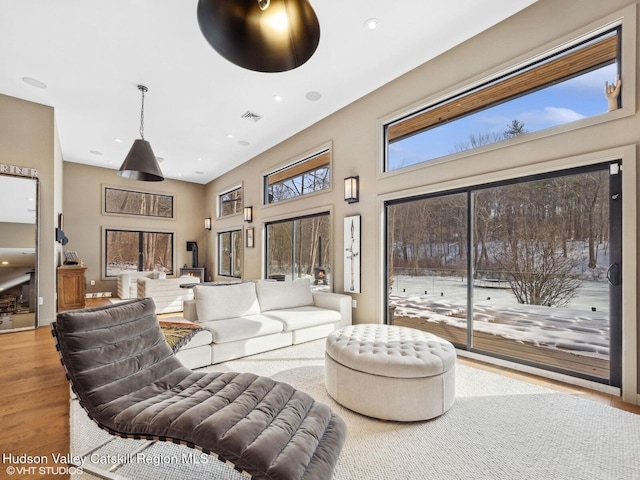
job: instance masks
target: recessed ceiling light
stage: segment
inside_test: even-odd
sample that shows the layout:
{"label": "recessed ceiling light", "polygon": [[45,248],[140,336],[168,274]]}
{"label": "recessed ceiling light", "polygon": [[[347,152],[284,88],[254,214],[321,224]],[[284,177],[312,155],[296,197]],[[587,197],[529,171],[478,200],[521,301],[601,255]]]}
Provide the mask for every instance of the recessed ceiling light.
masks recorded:
{"label": "recessed ceiling light", "polygon": [[227,137],[225,138],[232,139],[234,138],[234,135],[230,133],[227,133],[225,136]]}
{"label": "recessed ceiling light", "polygon": [[199,156],[197,157],[196,158],[197,161],[202,161],[202,157]]}
{"label": "recessed ceiling light", "polygon": [[196,171],[195,174],[200,175],[204,175],[205,172],[201,171]]}
{"label": "recessed ceiling light", "polygon": [[104,154],[103,153],[99,151],[95,150],[90,150],[90,153],[94,155],[100,156]]}
{"label": "recessed ceiling light", "polygon": [[178,177],[182,177],[182,173],[178,173],[177,175]]}
{"label": "recessed ceiling light", "polygon": [[48,88],[46,84],[34,78],[30,77],[23,77],[22,80],[29,85],[36,88],[44,89]]}
{"label": "recessed ceiling light", "polygon": [[364,27],[367,29],[371,30],[375,30],[379,25],[379,20],[375,18],[370,18],[364,22]]}
{"label": "recessed ceiling light", "polygon": [[251,144],[247,141],[241,140],[242,141],[238,141],[238,144],[242,146],[248,146]]}
{"label": "recessed ceiling light", "polygon": [[161,163],[165,160],[164,157],[156,157],[156,160],[160,163]]}
{"label": "recessed ceiling light", "polygon": [[281,102],[283,101],[283,97],[280,95],[274,95],[273,98],[274,101],[277,102]]}
{"label": "recessed ceiling light", "polygon": [[322,96],[320,92],[314,91],[309,91],[311,92],[307,92],[305,96],[306,99],[312,101],[319,101]]}
{"label": "recessed ceiling light", "polygon": [[113,138],[113,141],[118,143],[122,143],[123,141],[122,139],[115,137],[117,138]]}

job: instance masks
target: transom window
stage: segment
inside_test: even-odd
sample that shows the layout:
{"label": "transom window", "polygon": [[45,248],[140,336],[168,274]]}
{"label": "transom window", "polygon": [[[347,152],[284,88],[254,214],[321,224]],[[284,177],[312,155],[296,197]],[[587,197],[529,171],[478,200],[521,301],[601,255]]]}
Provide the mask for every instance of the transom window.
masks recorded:
{"label": "transom window", "polygon": [[385,126],[386,157],[384,171],[391,171],[532,132],[571,122],[606,112],[609,103],[603,93],[605,82],[614,83],[620,71],[620,26],[598,35],[577,41],[571,46],[543,57],[426,108]]}
{"label": "transom window", "polygon": [[174,234],[165,232],[140,231],[128,230],[105,229],[104,234],[105,247],[104,270],[106,277],[114,277],[123,272],[148,271],[161,271],[173,275],[173,246]]}
{"label": "transom window", "polygon": [[133,215],[142,216],[166,218],[174,218],[174,207],[173,196],[169,195],[145,192],[133,191],[110,187],[104,187],[104,213],[111,214]]}
{"label": "transom window", "polygon": [[243,251],[242,238],[242,230],[234,230],[218,233],[218,275],[230,277],[241,278],[242,274],[242,255]]}
{"label": "transom window", "polygon": [[264,177],[265,204],[269,204],[297,197],[330,188],[330,150],[327,149],[293,164],[271,173]]}
{"label": "transom window", "polygon": [[240,213],[242,210],[242,187],[240,186],[224,193],[223,193],[218,196],[219,204],[219,217],[222,217]]}

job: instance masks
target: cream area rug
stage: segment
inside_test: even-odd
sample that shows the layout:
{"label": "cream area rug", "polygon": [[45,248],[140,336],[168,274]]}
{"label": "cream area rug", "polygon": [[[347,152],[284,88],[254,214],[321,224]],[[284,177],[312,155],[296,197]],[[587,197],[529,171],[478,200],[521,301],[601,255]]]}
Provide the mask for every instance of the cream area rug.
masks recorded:
{"label": "cream area rug", "polygon": [[[347,422],[348,436],[332,480],[466,479],[605,480],[640,480],[640,416],[613,408],[595,401],[557,392],[538,386],[463,365],[456,365],[456,402],[446,414],[430,421],[410,423],[386,422],[362,416],[339,405],[327,395],[324,385],[324,340],[319,340],[205,368],[206,371],[250,371],[286,382],[327,404]],[[71,452],[83,460],[82,474],[73,476],[79,480],[98,478],[142,480],[171,480],[200,479],[239,480],[245,477],[214,458],[189,448],[168,443],[118,439],[101,430],[91,422],[76,401],[72,399],[71,420]]]}

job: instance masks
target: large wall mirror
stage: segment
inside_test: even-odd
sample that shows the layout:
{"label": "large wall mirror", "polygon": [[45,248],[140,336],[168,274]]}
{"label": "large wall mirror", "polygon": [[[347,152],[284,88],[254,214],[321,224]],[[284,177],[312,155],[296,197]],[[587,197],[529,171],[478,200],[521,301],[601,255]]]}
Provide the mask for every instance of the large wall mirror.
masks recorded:
{"label": "large wall mirror", "polygon": [[37,327],[37,272],[38,258],[37,247],[38,179],[5,175],[0,176],[0,333],[29,329]]}

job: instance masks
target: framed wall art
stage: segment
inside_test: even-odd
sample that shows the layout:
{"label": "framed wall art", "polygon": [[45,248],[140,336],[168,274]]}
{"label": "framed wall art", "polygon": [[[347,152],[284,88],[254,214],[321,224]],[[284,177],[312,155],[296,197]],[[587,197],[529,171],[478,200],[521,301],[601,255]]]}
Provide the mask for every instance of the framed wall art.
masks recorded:
{"label": "framed wall art", "polygon": [[253,248],[254,246],[254,227],[247,227],[245,232],[246,236],[246,242],[245,244],[247,248]]}
{"label": "framed wall art", "polygon": [[361,257],[360,252],[361,242],[360,238],[361,236],[360,215],[345,217],[344,222],[344,291],[347,293],[361,293],[360,289],[361,271]]}

